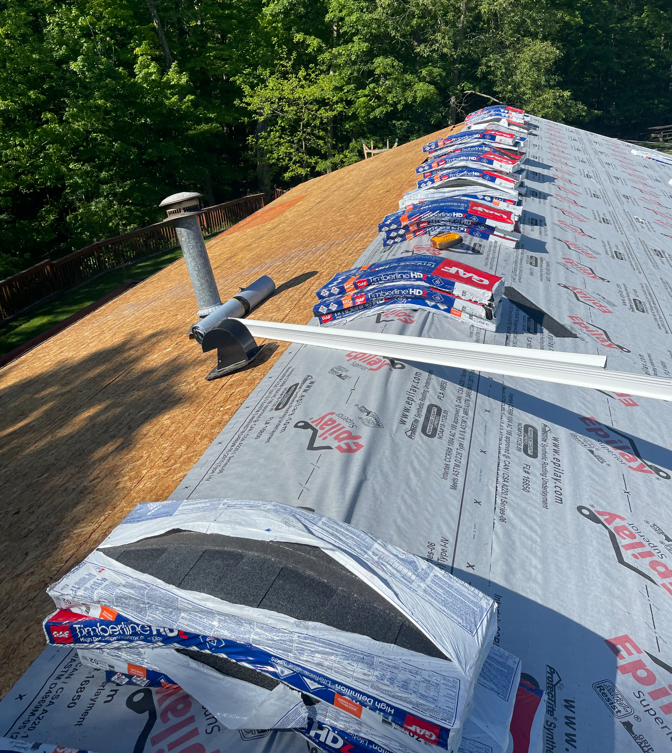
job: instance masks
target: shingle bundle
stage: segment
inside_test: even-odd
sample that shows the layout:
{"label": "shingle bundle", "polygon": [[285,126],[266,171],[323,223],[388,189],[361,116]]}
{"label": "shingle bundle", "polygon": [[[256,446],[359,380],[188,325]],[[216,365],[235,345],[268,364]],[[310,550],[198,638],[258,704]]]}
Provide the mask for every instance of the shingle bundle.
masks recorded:
{"label": "shingle bundle", "polygon": [[503,279],[457,261],[429,255],[396,258],[339,273],[317,291],[318,301],[312,310],[322,324],[330,324],[343,319],[349,319],[370,314],[383,307],[430,309],[440,314],[476,323],[483,328],[496,329],[496,315],[503,291]]}
{"label": "shingle bundle", "polygon": [[107,672],[117,682],[182,688],[231,729],[255,728],[294,729],[325,750],[333,750],[329,734],[348,740],[355,750],[397,753],[421,753],[426,742],[451,752],[486,737],[492,750],[505,752],[520,674],[520,661],[492,643],[496,628],[496,605],[492,600],[433,564],[334,520],[283,505],[237,500],[211,500],[141,504],[88,558],[48,590],[59,610],[45,621],[48,642],[78,648],[83,661]]}

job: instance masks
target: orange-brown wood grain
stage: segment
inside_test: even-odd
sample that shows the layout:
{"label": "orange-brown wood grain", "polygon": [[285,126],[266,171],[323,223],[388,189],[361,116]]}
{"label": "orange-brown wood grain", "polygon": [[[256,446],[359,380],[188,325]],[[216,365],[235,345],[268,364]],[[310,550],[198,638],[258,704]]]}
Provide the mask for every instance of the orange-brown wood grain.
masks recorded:
{"label": "orange-brown wood grain", "polygon": [[[263,364],[209,383],[203,379],[216,362],[214,353],[205,354],[184,334],[195,319],[197,307],[183,260],[178,261],[0,370],[0,638],[0,698],[29,666],[45,645],[40,623],[53,606],[44,589],[87,555],[138,502],[166,499],[286,348],[281,343]],[[279,287],[289,281],[293,283],[262,306],[252,317],[297,323],[309,321],[315,290],[336,272],[348,268],[375,236],[377,224],[385,214],[396,210],[399,196],[413,184],[414,169],[422,160],[421,144],[450,131],[445,130],[298,186],[207,245],[223,302],[261,274],[269,274]]]}

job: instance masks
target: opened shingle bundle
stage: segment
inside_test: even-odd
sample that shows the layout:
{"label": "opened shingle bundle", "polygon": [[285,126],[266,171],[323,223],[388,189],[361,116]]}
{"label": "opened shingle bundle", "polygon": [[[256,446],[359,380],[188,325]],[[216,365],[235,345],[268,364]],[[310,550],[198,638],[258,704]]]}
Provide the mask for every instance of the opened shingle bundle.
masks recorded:
{"label": "opened shingle bundle", "polygon": [[[345,711],[377,730],[387,724],[409,733],[409,749],[432,733],[432,743],[449,751],[458,750],[463,725],[471,712],[475,688],[491,649],[496,626],[494,601],[427,561],[405,552],[342,523],[286,505],[239,500],[214,500],[157,503],[139,506],[88,558],[48,590],[58,608],[86,618],[82,621],[55,616],[45,627],[49,641],[81,648],[109,648],[110,643],[144,642],[156,650],[194,649],[199,653],[186,657],[227,674],[199,654],[225,659],[264,674],[288,689],[315,699]],[[505,652],[490,668],[516,687],[520,663]],[[326,415],[317,428],[316,443],[333,429],[345,450],[357,437],[345,438],[343,426]],[[172,668],[183,684],[195,668],[174,657]]]}
{"label": "opened shingle bundle", "polygon": [[[212,671],[204,660],[214,666],[223,660],[215,654],[202,653],[200,657],[192,650],[169,651],[118,642],[105,648],[77,650],[83,664],[105,671],[107,681],[119,685],[183,689],[209,709],[214,707],[216,719],[229,729],[246,729],[240,725],[245,718],[254,718],[261,724],[270,712],[255,705],[254,690],[275,683],[258,694],[269,694],[282,684],[255,670],[246,668],[246,683]],[[422,753],[424,743],[437,744],[435,732],[430,728],[417,725],[411,736],[404,730],[389,724],[370,725],[343,702],[339,707],[319,701],[304,694],[303,723],[288,716],[283,720],[286,726],[326,751],[339,750],[344,740],[351,744],[351,753]],[[499,664],[516,663],[513,656],[494,645],[489,653],[474,693],[472,710],[465,723],[458,753],[473,753],[473,744],[489,745],[488,750],[505,752],[508,742],[508,726],[514,727],[521,712],[529,711],[517,701],[520,694],[528,690],[523,679],[519,683],[514,704],[512,695],[504,700],[493,689],[491,679],[503,677]],[[79,617],[79,622],[71,619],[71,624],[96,623],[89,618]],[[157,665],[174,671],[174,677],[158,669]]]}

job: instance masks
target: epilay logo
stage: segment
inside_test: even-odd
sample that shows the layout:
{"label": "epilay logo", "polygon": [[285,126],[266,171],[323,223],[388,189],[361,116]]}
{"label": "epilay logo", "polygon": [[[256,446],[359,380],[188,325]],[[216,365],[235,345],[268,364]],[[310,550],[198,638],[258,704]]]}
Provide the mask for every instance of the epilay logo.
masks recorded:
{"label": "epilay logo", "polygon": [[[606,511],[596,511],[584,506],[578,506],[577,511],[585,518],[607,530],[618,563],[623,567],[652,583],[660,586],[672,596],[672,569],[662,560],[668,556],[655,544],[645,543],[637,533],[632,530],[633,526],[625,525],[626,518],[620,515]],[[630,558],[634,559],[637,564],[631,563]]]}
{"label": "epilay logo", "polygon": [[584,321],[581,317],[570,315],[567,317],[575,324],[581,328],[605,347],[620,350],[626,353],[632,352],[627,348],[614,342],[609,334],[605,329]]}
{"label": "epilay logo", "polygon": [[561,257],[563,262],[567,264],[577,270],[591,279],[600,280],[604,282],[610,282],[609,280],[600,276],[596,274],[594,270],[589,266],[573,260],[573,259],[566,257]]}
{"label": "epilay logo", "polygon": [[573,232],[582,237],[594,239],[594,236],[591,236],[579,228],[566,222],[562,220],[558,220],[558,224]]}
{"label": "epilay logo", "polygon": [[390,321],[399,321],[403,323],[410,324],[415,323],[415,316],[411,311],[403,309],[386,309],[386,310],[377,314],[375,319],[376,323],[384,323]]}
{"label": "epilay logo", "polygon": [[580,417],[579,419],[585,426],[585,432],[599,442],[612,448],[625,463],[630,470],[640,473],[654,475],[666,480],[670,480],[672,476],[667,472],[655,465],[643,459],[633,439],[627,435],[611,427],[606,426],[592,417]]}
{"label": "epilay logo", "polygon": [[[354,434],[335,418],[335,412],[330,412],[321,417],[305,421],[299,421],[294,424],[294,428],[311,431],[311,435],[308,442],[307,451],[324,451],[334,449],[344,454],[350,454],[355,453],[362,449],[364,445],[360,441],[363,436]],[[326,444],[327,440],[335,444]],[[322,444],[318,446],[317,441],[318,439]]]}
{"label": "epilay logo", "polygon": [[655,718],[656,724],[659,728],[668,737],[672,736],[672,730],[658,714],[665,716],[672,714],[672,685],[661,683],[655,672],[643,658],[631,658],[644,656],[672,675],[672,668],[655,656],[640,649],[629,635],[622,635],[604,641],[618,659],[617,670],[622,675],[631,677],[640,686],[646,690],[636,690],[633,694],[634,698],[639,701],[644,713]]}
{"label": "epilay logo", "polygon": [[385,367],[395,370],[405,369],[405,364],[394,359],[390,358],[377,356],[369,354],[356,352],[348,352],[345,357],[348,362],[363,365],[369,371],[379,371]]}
{"label": "epilay logo", "polygon": [[558,286],[566,289],[572,293],[576,299],[576,300],[600,311],[603,313],[609,314],[614,313],[605,305],[580,288],[562,283],[558,283]]}
{"label": "epilay logo", "polygon": [[602,390],[597,390],[600,392],[610,398],[616,400],[626,407],[638,407],[639,405],[632,397],[631,395],[624,393],[619,393]]}
{"label": "epilay logo", "polygon": [[568,249],[573,250],[591,259],[597,259],[598,257],[592,252],[582,248],[582,247],[572,241],[564,239],[556,238],[554,239],[564,244]]}

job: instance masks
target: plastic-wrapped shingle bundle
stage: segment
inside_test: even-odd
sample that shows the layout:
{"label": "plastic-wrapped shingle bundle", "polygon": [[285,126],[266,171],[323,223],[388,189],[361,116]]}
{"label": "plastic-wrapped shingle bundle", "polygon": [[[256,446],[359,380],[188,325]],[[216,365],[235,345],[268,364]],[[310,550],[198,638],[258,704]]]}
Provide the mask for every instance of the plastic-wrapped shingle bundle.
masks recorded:
{"label": "plastic-wrapped shingle bundle", "polygon": [[427,235],[434,236],[452,232],[468,236],[477,240],[488,241],[495,241],[512,248],[516,248],[520,237],[520,233],[490,226],[485,223],[460,218],[450,221],[446,220],[439,222],[422,221],[411,223],[402,227],[386,230],[383,234],[383,247],[389,247],[420,236]]}
{"label": "plastic-wrapped shingle bundle", "polygon": [[[360,710],[356,703],[351,703],[343,696],[336,705],[317,700],[308,689],[304,694],[291,690],[266,674],[224,658],[210,639],[199,648],[169,650],[177,644],[146,644],[139,637],[143,627],[137,626],[136,640],[118,635],[110,635],[110,629],[121,624],[61,611],[46,619],[45,628],[48,636],[70,630],[75,645],[87,645],[77,651],[83,664],[106,672],[106,680],[115,684],[139,687],[180,688],[205,706],[226,729],[266,728],[295,730],[306,736],[315,736],[318,729],[327,726],[346,739],[356,738],[365,750],[370,743],[396,753],[422,753],[423,749],[415,740],[438,745],[440,733],[431,725],[416,720],[401,728]],[[517,659],[499,647],[492,645],[474,691],[473,705],[464,727],[460,750],[468,749],[469,740],[479,739],[495,750],[506,751],[510,724],[521,685],[516,690],[520,669]],[[278,688],[295,698],[290,707],[279,698]]]}
{"label": "plastic-wrapped shingle bundle", "polygon": [[493,105],[479,110],[469,114],[465,119],[465,127],[467,130],[477,128],[490,127],[496,123],[499,125],[511,130],[525,132],[529,118],[523,110],[502,105]]}
{"label": "plastic-wrapped shingle bundle", "polygon": [[452,222],[458,219],[485,224],[497,228],[515,231],[517,219],[514,213],[507,208],[500,208],[488,203],[461,197],[454,197],[420,204],[414,207],[387,215],[378,226],[380,233],[391,229],[400,228],[413,223],[426,221],[439,224],[445,221]]}
{"label": "plastic-wrapped shingle bundle", "polygon": [[[204,650],[263,673],[287,687],[352,714],[373,728],[390,724],[423,739],[429,730],[440,748],[457,749],[462,728],[471,711],[474,690],[491,648],[495,627],[495,602],[428,561],[408,554],[344,524],[294,508],[269,503],[219,500],[207,502],[172,502],[139,506],[86,560],[48,590],[59,608],[87,614],[97,625],[47,624],[47,634],[51,641],[98,648],[112,642],[146,641],[151,645]],[[488,682],[499,688],[503,678],[515,683],[520,664],[506,653],[506,661],[498,660],[488,673]],[[328,415],[317,430],[329,434]],[[339,435],[339,444],[348,450],[348,439]]]}
{"label": "plastic-wrapped shingle bundle", "polygon": [[436,185],[445,184],[450,187],[469,186],[477,185],[489,188],[503,188],[509,191],[518,191],[519,179],[513,175],[506,175],[486,166],[462,167],[454,167],[436,172],[429,177],[418,181],[417,187],[420,189]]}
{"label": "plastic-wrapped shingle bundle", "polygon": [[463,146],[488,143],[499,148],[512,148],[520,141],[518,135],[506,130],[494,127],[478,131],[462,131],[430,142],[423,147],[423,152],[428,152],[431,156],[450,151]]}
{"label": "plastic-wrapped shingle bundle", "polygon": [[432,155],[429,160],[416,168],[416,172],[422,179],[430,177],[438,172],[453,168],[476,165],[494,169],[500,172],[510,174],[519,169],[522,156],[513,152],[508,152],[486,145],[478,145],[460,147],[448,152],[442,152],[436,156]]}
{"label": "plastic-wrapped shingle bundle", "polygon": [[[255,686],[269,682],[269,677],[247,668],[248,675],[257,675],[260,679],[233,680],[221,675],[208,676],[203,664],[186,656],[195,652],[183,651],[179,657],[175,651],[156,648],[140,648],[117,643],[113,648],[82,649],[78,651],[83,664],[107,671],[106,680],[121,685],[129,684],[144,687],[180,687],[205,706],[228,729],[263,728],[270,715],[251,693]],[[417,741],[436,745],[437,739],[431,727],[416,724],[415,735],[390,724],[370,724],[344,702],[337,706],[319,701],[304,693],[305,711],[301,724],[298,716],[285,718],[286,727],[330,745],[316,730],[328,728],[366,750],[379,746],[394,753],[421,753],[424,748]],[[521,686],[514,687],[520,672],[500,672],[500,664],[517,664],[515,657],[493,645],[482,671],[482,677],[475,689],[472,709],[464,727],[460,751],[468,745],[468,740],[480,739],[494,750],[505,750],[517,696]],[[513,678],[513,684],[507,687],[507,697],[503,698],[496,682],[504,677],[507,683]],[[156,671],[156,665],[175,669],[174,677]],[[192,664],[192,677],[186,677],[184,667]],[[255,727],[244,727],[245,721],[253,721]]]}
{"label": "plastic-wrapped shingle bundle", "polygon": [[444,186],[421,189],[415,189],[405,194],[399,201],[399,209],[413,209],[424,203],[439,202],[446,199],[461,198],[472,200],[503,208],[519,217],[522,212],[521,202],[517,191],[510,191],[502,189],[494,189],[476,186],[452,188]]}
{"label": "plastic-wrapped shingle bundle", "polygon": [[[460,226],[465,233],[484,239],[496,240],[506,245],[516,245],[520,237],[519,229],[517,225],[518,214],[513,212],[507,207],[498,207],[491,203],[464,197],[445,197],[417,205],[386,216],[379,225],[379,231],[384,234],[384,246],[394,244],[398,238],[408,239],[408,234],[417,231],[426,234],[436,235],[440,229]],[[465,228],[472,228],[471,232]]]}
{"label": "plastic-wrapped shingle bundle", "polygon": [[318,301],[313,310],[322,325],[372,314],[383,307],[406,308],[429,308],[437,313],[457,318],[485,329],[495,330],[497,325],[497,313],[503,290],[502,279],[457,261],[426,255],[419,255],[408,258],[396,258],[339,273],[317,291]]}

